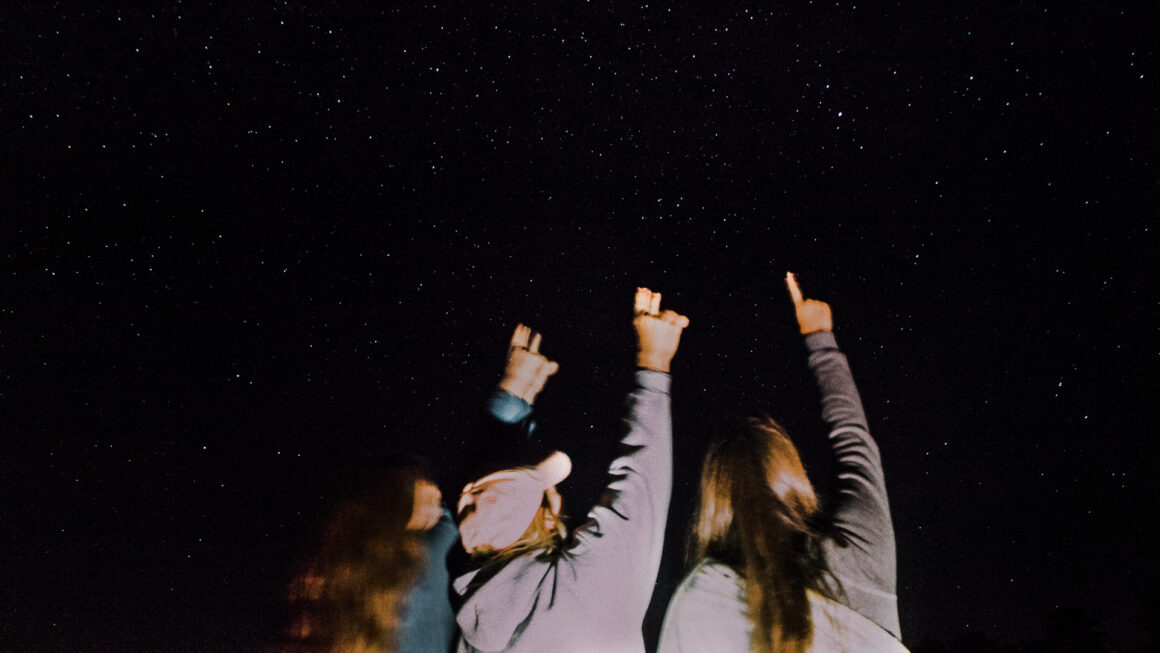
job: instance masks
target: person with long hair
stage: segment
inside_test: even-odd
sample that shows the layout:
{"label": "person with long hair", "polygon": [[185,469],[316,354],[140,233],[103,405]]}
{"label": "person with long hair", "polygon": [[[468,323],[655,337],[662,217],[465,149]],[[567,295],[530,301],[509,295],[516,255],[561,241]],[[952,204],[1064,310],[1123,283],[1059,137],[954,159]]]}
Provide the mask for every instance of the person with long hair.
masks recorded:
{"label": "person with long hair", "polygon": [[441,506],[441,494],[424,465],[415,459],[399,458],[378,464],[368,462],[363,470],[346,472],[346,488],[331,511],[311,555],[305,560],[288,589],[289,621],[279,653],[448,653],[456,630],[448,593],[450,579],[444,559],[458,536],[449,511]]}
{"label": "person with long hair", "polygon": [[822,509],[795,447],[785,430],[769,417],[744,417],[728,422],[711,444],[702,466],[699,498],[689,538],[689,559],[695,564],[672,597],[663,624],[658,653],[805,653],[811,651],[863,653],[907,651],[901,643],[896,593],[895,543],[879,450],[872,437],[846,358],[837,347],[829,304],[803,297],[792,272],[786,281],[809,355],[809,365],[822,396],[822,418],[829,427],[829,442],[836,464],[833,503]]}
{"label": "person with long hair", "polygon": [[[603,498],[588,514],[587,520],[566,537],[561,514],[561,498],[555,487],[572,469],[567,454],[547,449],[534,438],[513,448],[497,444],[460,495],[457,509],[462,543],[477,567],[454,581],[454,589],[463,601],[456,615],[461,632],[458,653],[503,651],[541,653],[644,653],[641,625],[650,600],[660,561],[672,483],[672,457],[669,368],[688,319],[672,311],[660,312],[660,294],[638,288],[635,299],[637,347],[634,386],[628,396],[621,455],[612,462]],[[539,353],[541,337],[520,325],[510,343],[507,367],[490,412],[511,423],[526,422],[535,396],[559,366]]]}

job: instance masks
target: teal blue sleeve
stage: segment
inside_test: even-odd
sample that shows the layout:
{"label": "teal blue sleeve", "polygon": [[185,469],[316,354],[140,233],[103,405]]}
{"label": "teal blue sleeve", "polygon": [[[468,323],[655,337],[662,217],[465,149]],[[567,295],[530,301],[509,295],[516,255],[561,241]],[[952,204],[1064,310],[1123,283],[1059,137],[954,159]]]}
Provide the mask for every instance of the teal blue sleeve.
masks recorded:
{"label": "teal blue sleeve", "polygon": [[487,410],[490,415],[499,421],[510,424],[518,423],[528,418],[532,412],[532,406],[520,398],[501,389],[497,388],[488,399]]}

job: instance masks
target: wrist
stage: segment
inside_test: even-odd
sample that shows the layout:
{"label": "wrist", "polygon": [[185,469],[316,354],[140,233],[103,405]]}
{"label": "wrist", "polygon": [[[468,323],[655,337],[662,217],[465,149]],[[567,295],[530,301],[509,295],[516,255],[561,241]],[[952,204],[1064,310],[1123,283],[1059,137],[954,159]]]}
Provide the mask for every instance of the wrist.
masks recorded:
{"label": "wrist", "polygon": [[808,351],[816,351],[828,349],[837,349],[837,344],[833,332],[828,330],[819,330],[804,335],[803,339]]}
{"label": "wrist", "polygon": [[670,367],[671,357],[658,355],[646,352],[638,352],[636,358],[636,367],[659,372],[670,373]]}
{"label": "wrist", "polygon": [[505,376],[499,382],[498,387],[502,390],[530,404],[531,404],[535,394],[530,392],[530,384],[518,378]]}

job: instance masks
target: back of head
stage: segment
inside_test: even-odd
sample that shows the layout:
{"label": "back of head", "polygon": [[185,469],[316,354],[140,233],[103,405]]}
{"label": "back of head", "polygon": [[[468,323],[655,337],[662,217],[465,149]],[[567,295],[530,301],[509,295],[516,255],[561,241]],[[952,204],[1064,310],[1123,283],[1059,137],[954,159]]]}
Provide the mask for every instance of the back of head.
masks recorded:
{"label": "back of head", "polygon": [[562,499],[555,486],[571,472],[571,460],[564,452],[554,451],[534,464],[497,470],[467,484],[460,495],[456,510],[462,544],[468,553],[489,565],[504,562],[532,551],[555,555],[567,534],[561,516]]}
{"label": "back of head", "polygon": [[748,614],[754,625],[753,646],[754,651],[805,651],[813,637],[806,589],[825,592],[826,567],[821,554],[819,537],[813,526],[818,510],[818,501],[793,444],[782,427],[768,417],[741,417],[726,422],[711,445],[702,466],[699,500],[690,539],[690,551],[695,561],[710,556],[732,567],[745,576]]}
{"label": "back of head", "polygon": [[343,482],[337,503],[333,506],[315,546],[292,582],[287,596],[292,616],[282,651],[300,651],[304,653],[369,652],[381,653],[395,650],[402,604],[426,562],[419,534],[406,528],[414,507],[416,483],[430,478],[422,466],[412,461],[390,460],[373,469],[354,472]]}
{"label": "back of head", "polygon": [[493,558],[494,562],[501,563],[531,552],[537,552],[550,558],[560,552],[568,533],[560,507],[560,495],[554,487],[545,491],[542,501],[526,531],[515,543],[504,549]]}

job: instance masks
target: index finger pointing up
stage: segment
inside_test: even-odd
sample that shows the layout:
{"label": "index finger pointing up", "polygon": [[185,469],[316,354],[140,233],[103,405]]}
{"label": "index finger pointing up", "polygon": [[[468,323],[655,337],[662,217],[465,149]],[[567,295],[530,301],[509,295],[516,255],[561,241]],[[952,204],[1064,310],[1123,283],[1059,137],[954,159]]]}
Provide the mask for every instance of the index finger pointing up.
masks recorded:
{"label": "index finger pointing up", "polygon": [[787,272],[786,277],[786,284],[792,300],[795,306],[801,305],[803,302],[803,297],[795,275],[791,272]]}

